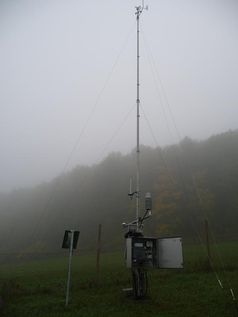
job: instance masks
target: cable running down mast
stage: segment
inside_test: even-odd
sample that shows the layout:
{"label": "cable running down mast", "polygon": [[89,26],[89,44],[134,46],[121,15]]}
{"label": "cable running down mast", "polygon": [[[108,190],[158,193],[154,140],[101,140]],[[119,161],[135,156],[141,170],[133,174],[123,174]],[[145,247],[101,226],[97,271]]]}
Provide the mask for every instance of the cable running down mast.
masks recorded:
{"label": "cable running down mast", "polygon": [[[137,107],[137,135],[136,158],[137,162],[136,181],[136,193],[135,191],[136,197],[136,219],[139,219],[140,211],[140,65],[139,61],[140,55],[140,16],[142,13],[144,9],[148,9],[148,7],[144,8],[144,1],[142,1],[142,6],[136,6],[136,10],[137,30],[137,97],[136,101]],[[137,232],[139,229],[139,221],[137,221]]]}

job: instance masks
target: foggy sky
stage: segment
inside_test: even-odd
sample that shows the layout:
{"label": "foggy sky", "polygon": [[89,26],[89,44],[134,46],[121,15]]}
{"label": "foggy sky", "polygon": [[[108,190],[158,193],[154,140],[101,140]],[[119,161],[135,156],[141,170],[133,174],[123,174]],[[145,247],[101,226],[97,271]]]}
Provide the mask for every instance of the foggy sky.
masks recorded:
{"label": "foggy sky", "polygon": [[[135,147],[136,137],[135,115],[136,107],[136,40],[135,5],[141,4],[139,0],[92,0],[88,1],[64,0],[0,0],[0,145],[1,149],[0,164],[0,191],[28,186],[49,180],[62,172],[65,166],[69,169],[78,164],[89,164],[97,163],[111,151],[128,152]],[[146,0],[150,10],[143,12],[141,19],[141,102],[143,109],[141,113],[141,143],[154,146],[176,143],[186,135],[199,140],[226,130],[238,128],[238,2],[234,0]],[[156,139],[152,137],[151,128]]]}

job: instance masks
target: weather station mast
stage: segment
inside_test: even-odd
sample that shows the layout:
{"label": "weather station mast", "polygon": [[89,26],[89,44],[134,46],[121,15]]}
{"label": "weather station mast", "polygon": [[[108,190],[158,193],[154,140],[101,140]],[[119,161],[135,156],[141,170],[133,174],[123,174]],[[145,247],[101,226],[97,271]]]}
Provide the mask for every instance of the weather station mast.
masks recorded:
{"label": "weather station mast", "polygon": [[136,88],[136,142],[136,189],[133,193],[132,188],[132,181],[130,178],[130,190],[128,195],[129,195],[131,199],[135,196],[136,198],[136,220],[137,218],[136,227],[136,231],[138,232],[143,228],[141,228],[139,223],[140,215],[140,200],[141,196],[140,189],[140,17],[142,13],[145,10],[143,9],[148,10],[148,6],[144,7],[144,1],[142,1],[142,5],[140,6],[136,6],[136,12],[135,12],[137,24],[137,31],[136,52],[136,56],[137,60],[136,67],[137,74],[136,79],[137,77]]}
{"label": "weather station mast", "polygon": [[136,70],[137,74],[136,79],[136,187],[134,191],[132,189],[132,179],[130,179],[130,187],[128,196],[132,199],[136,197],[136,219],[131,222],[122,224],[128,231],[125,233],[126,247],[125,257],[126,261],[126,266],[131,270],[132,282],[132,288],[123,289],[126,291],[132,291],[136,299],[142,299],[147,295],[148,283],[147,272],[149,268],[182,268],[183,264],[182,255],[182,246],[180,237],[166,238],[144,237],[143,232],[143,222],[152,215],[152,201],[150,192],[146,193],[145,197],[144,212],[142,217],[141,214],[141,204],[140,173],[140,19],[141,15],[145,9],[148,10],[148,6],[144,7],[144,0],[142,0],[142,5],[135,7],[137,12],[135,12],[137,24],[136,59],[137,57]]}
{"label": "weather station mast", "polygon": [[[136,193],[135,191],[136,197],[136,219],[139,219],[140,211],[140,16],[144,10],[144,1],[142,1],[142,6],[138,6],[137,5],[136,10],[137,32],[137,96],[136,100],[137,110],[137,136],[136,157],[137,163],[136,182]],[[139,230],[139,222],[137,222],[137,230]],[[148,5],[145,9],[148,10]]]}

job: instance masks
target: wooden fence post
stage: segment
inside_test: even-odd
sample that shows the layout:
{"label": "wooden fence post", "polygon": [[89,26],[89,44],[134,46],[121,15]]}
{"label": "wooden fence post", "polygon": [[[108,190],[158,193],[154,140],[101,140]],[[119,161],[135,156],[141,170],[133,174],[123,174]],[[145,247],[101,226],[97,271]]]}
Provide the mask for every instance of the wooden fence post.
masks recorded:
{"label": "wooden fence post", "polygon": [[97,279],[99,279],[100,267],[100,263],[101,247],[101,238],[102,226],[103,225],[99,224],[98,229],[98,234],[97,247],[97,251],[96,266]]}
{"label": "wooden fence post", "polygon": [[208,221],[209,220],[205,219],[205,229],[206,243],[207,253],[209,266],[211,266],[211,254],[210,243],[209,230]]}

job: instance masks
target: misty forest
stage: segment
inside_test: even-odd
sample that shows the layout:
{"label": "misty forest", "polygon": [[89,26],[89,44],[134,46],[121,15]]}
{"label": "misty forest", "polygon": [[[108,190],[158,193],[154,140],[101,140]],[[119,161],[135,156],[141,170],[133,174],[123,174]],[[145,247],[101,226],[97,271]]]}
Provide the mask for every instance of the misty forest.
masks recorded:
{"label": "misty forest", "polygon": [[[2,237],[1,260],[8,258],[14,253],[21,255],[42,254],[50,252],[54,253],[60,252],[62,235],[65,229],[76,228],[81,231],[80,244],[80,250],[89,250],[95,247],[98,223],[103,225],[103,250],[109,250],[120,249],[122,244],[122,222],[134,219],[134,201],[130,202],[128,195],[129,187],[129,176],[135,174],[135,151],[127,155],[123,155],[117,152],[109,154],[101,163],[91,166],[79,166],[51,181],[28,189],[20,189],[1,196],[1,233]],[[199,142],[186,138],[179,144],[161,148],[154,148],[143,146],[141,151],[142,189],[142,198],[146,191],[151,191],[153,199],[153,216],[148,222],[145,229],[156,235],[165,236],[182,235],[184,239],[197,241],[197,230],[202,234],[204,220],[208,219],[209,223],[216,235],[217,239],[232,239],[237,238],[237,231],[238,213],[237,209],[238,155],[238,131],[230,131]]]}

